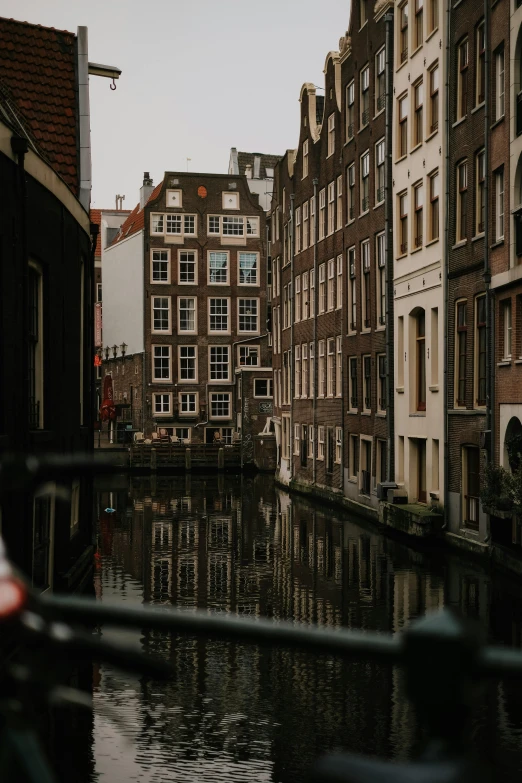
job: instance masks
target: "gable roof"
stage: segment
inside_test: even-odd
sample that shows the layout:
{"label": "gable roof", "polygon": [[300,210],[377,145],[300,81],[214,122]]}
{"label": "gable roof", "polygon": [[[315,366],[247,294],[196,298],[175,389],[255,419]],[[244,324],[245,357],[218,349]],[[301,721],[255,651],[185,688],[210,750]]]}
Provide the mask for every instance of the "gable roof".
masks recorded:
{"label": "gable roof", "polygon": [[281,158],[281,156],[257,153],[237,152],[238,160],[239,174],[241,175],[245,174],[247,165],[252,166],[252,178],[254,174],[254,157],[261,157],[260,168],[260,174],[259,178],[263,179],[267,178],[266,169],[268,168],[273,170],[276,164]]}
{"label": "gable roof", "polygon": [[69,32],[0,17],[0,100],[8,104],[11,116],[15,116],[41,156],[51,165],[76,195],[79,189],[79,163],[77,117],[76,36]]}
{"label": "gable roof", "polygon": [[[140,204],[138,203],[135,208],[131,211],[129,215],[122,225],[117,235],[110,246],[113,246],[119,242],[131,236],[144,228],[144,209],[140,209]],[[153,190],[147,202],[147,204],[157,198],[163,185],[163,179]]]}

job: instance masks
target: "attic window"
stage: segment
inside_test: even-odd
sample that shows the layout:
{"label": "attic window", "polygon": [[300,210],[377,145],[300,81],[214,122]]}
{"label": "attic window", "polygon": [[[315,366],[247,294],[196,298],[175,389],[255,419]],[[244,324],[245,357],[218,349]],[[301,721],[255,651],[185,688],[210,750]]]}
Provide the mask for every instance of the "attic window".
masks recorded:
{"label": "attic window", "polygon": [[333,95],[333,91],[331,87],[329,93],[329,98],[332,99]]}
{"label": "attic window", "polygon": [[305,115],[304,120],[304,127],[307,127],[307,118]]}
{"label": "attic window", "polygon": [[228,184],[229,190],[235,190],[237,187],[237,183],[235,182],[233,182]]}

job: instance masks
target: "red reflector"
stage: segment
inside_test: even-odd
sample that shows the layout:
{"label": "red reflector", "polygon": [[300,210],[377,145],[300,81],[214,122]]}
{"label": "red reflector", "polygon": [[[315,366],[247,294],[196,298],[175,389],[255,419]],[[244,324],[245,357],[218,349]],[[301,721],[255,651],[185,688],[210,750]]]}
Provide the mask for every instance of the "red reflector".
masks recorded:
{"label": "red reflector", "polygon": [[25,602],[26,596],[26,592],[21,584],[15,580],[0,580],[0,619],[4,619],[21,610]]}

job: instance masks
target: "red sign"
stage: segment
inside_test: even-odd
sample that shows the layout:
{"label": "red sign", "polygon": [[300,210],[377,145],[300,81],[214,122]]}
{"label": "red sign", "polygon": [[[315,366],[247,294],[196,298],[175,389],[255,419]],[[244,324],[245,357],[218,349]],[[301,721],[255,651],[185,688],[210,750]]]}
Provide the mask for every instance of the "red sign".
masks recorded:
{"label": "red sign", "polygon": [[102,346],[102,303],[95,303],[95,347],[99,347]]}
{"label": "red sign", "polygon": [[106,375],[104,379],[103,400],[100,410],[100,421],[115,420],[117,415],[113,399],[113,393],[112,378],[110,375]]}
{"label": "red sign", "polygon": [[96,354],[94,358],[94,366],[96,366],[97,367],[102,365],[102,361],[100,357]]}

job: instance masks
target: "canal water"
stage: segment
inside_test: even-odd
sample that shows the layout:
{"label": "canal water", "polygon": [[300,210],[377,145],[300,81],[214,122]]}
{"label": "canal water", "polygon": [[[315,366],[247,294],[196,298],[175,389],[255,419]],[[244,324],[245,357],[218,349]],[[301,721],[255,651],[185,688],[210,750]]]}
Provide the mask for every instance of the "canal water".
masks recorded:
{"label": "canal water", "polygon": [[[137,606],[145,602],[160,606],[174,605],[242,615],[288,619],[325,626],[397,632],[419,615],[448,604],[481,621],[491,642],[521,646],[522,602],[518,588],[507,579],[494,578],[460,557],[420,552],[381,535],[344,512],[288,495],[276,487],[271,476],[185,476],[132,478],[97,493],[98,522],[95,591],[99,600]],[[118,632],[103,628],[102,633],[173,661],[176,674],[172,681],[160,684],[101,665],[94,672],[93,770],[89,782],[159,781],[273,781],[277,783],[300,782],[315,758],[334,747],[396,760],[408,758],[419,739],[415,717],[406,699],[398,670],[371,663],[346,662],[302,652],[200,640],[171,634]],[[511,683],[492,686],[478,706],[473,737],[486,762],[497,766],[496,781],[516,781],[522,771],[522,685]]]}

